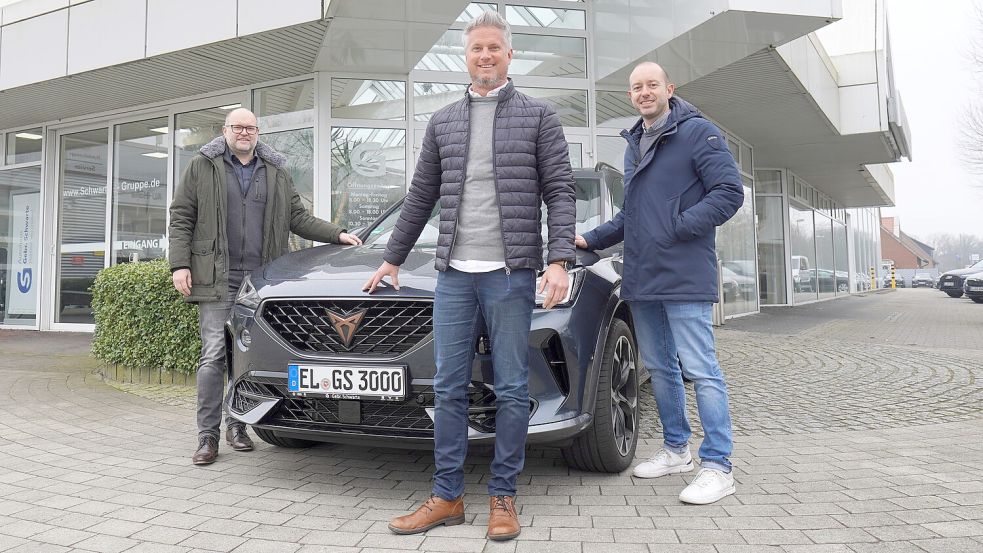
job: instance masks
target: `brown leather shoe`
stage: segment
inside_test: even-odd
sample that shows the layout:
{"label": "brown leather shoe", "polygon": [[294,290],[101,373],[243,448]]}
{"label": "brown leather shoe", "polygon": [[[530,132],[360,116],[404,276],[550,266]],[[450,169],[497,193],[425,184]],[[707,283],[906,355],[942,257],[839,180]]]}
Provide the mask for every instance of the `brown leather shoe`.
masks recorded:
{"label": "brown leather shoe", "polygon": [[420,533],[442,524],[448,526],[463,524],[465,520],[464,512],[463,495],[451,501],[445,500],[435,495],[434,494],[413,513],[392,519],[387,527],[394,533],[403,535]]}
{"label": "brown leather shoe", "polygon": [[510,540],[518,536],[521,530],[514,504],[514,498],[511,496],[492,496],[490,499],[490,512],[486,537],[491,540],[500,541]]}
{"label": "brown leather shoe", "polygon": [[205,465],[212,464],[216,460],[218,453],[218,438],[208,435],[203,435],[199,437],[199,445],[192,458],[193,465]]}
{"label": "brown leather shoe", "polygon": [[228,445],[235,451],[252,451],[254,448],[254,444],[247,432],[245,425],[236,425],[228,427],[226,434],[226,440]]}

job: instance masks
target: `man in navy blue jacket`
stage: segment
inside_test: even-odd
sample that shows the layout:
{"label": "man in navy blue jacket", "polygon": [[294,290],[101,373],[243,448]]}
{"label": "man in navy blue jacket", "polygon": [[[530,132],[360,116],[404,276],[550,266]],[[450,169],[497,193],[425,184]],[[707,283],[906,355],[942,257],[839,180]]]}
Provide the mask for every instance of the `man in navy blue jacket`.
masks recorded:
{"label": "man in navy blue jacket", "polygon": [[731,471],[732,431],[726,386],[715,352],[710,310],[718,298],[715,229],[733,216],[743,203],[743,186],[738,169],[720,130],[688,103],[672,96],[674,88],[664,70],[656,63],[644,62],[635,67],[630,77],[629,99],[642,116],[630,131],[621,132],[628,142],[624,162],[625,201],[623,210],[613,220],[575,239],[577,246],[586,249],[604,249],[625,241],[621,296],[629,302],[644,364],[648,368],[664,434],[664,447],[633,470],[636,477],[649,478],[691,471],[694,467],[688,444],[692,433],[686,415],[683,375],[694,383],[698,409],[705,437],[699,451],[702,469],[680,495],[681,502],[708,505],[736,491]]}

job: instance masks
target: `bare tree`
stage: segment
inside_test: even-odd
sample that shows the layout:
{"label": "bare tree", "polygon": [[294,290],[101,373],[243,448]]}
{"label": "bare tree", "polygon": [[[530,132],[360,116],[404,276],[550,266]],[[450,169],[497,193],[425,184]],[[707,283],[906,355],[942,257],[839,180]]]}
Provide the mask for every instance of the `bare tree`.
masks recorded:
{"label": "bare tree", "polygon": [[973,2],[973,12],[974,26],[979,32],[973,33],[967,54],[970,69],[976,78],[975,89],[976,93],[965,109],[965,116],[959,139],[959,144],[963,161],[971,172],[983,175],[983,99],[980,99],[980,94],[983,90],[983,6],[978,2]]}

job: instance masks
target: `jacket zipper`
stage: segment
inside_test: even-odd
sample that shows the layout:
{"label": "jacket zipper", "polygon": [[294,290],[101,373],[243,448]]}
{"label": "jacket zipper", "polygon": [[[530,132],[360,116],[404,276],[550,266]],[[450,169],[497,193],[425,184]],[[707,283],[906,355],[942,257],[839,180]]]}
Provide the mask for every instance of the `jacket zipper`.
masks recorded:
{"label": "jacket zipper", "polygon": [[469,92],[466,90],[464,108],[466,112],[469,126],[465,142],[464,161],[462,173],[458,203],[456,210],[452,239],[448,250],[446,262],[449,268],[458,231],[462,202],[467,171],[467,159],[469,151],[470,141],[470,99]]}
{"label": "jacket zipper", "polygon": [[505,244],[504,229],[504,222],[502,214],[501,199],[497,175],[495,144],[498,117],[501,106],[501,97],[498,102],[497,100],[493,123],[492,142],[492,158],[493,180],[496,193],[496,203],[499,213],[500,229],[503,247],[503,257],[505,265],[505,272],[507,277],[510,277],[511,270],[509,266],[507,248]]}

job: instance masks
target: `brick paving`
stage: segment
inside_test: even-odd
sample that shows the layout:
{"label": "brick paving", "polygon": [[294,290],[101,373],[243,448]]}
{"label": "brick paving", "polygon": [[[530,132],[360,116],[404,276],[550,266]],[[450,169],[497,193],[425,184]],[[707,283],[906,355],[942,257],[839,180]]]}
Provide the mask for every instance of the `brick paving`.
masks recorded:
{"label": "brick paving", "polygon": [[[983,536],[983,306],[927,289],[901,290],[788,309],[767,309],[760,315],[733,320],[717,331],[719,353],[731,390],[736,439],[735,467],[739,493],[709,507],[686,506],[675,497],[693,474],[650,480],[570,471],[552,448],[531,449],[518,491],[523,534],[514,542],[494,543],[484,540],[486,456],[470,455],[467,467],[467,523],[417,536],[394,536],[386,528],[387,519],[428,496],[432,457],[429,452],[343,446],[285,450],[262,445],[250,454],[223,449],[217,464],[194,468],[188,461],[195,442],[191,388],[104,383],[96,372],[98,364],[84,354],[88,335],[0,331],[0,483],[0,552],[367,552],[371,551],[618,552],[982,552]],[[660,443],[656,417],[648,399],[639,458],[652,453]]]}

